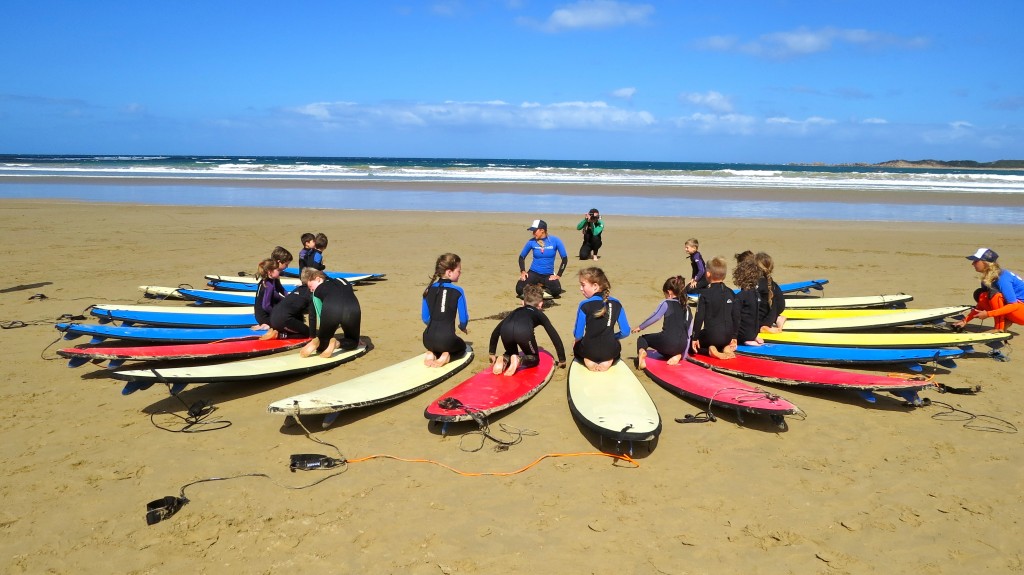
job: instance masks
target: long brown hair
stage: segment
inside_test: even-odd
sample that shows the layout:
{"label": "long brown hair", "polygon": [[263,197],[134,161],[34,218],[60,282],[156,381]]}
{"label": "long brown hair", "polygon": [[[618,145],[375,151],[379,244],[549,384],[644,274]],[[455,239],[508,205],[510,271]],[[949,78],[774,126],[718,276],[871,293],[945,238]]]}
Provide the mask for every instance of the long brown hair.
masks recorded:
{"label": "long brown hair", "polygon": [[457,254],[451,253],[446,253],[439,256],[436,261],[434,273],[427,285],[423,293],[423,298],[426,298],[430,286],[437,281],[444,277],[445,272],[456,269],[461,263],[461,259]]}
{"label": "long brown hair", "polygon": [[774,291],[772,287],[773,280],[772,275],[774,267],[773,260],[770,255],[764,252],[759,252],[755,255],[754,259],[763,276],[766,278],[768,298],[769,305],[772,305],[774,296]]}
{"label": "long brown hair", "polygon": [[258,265],[256,273],[257,279],[264,280],[268,279],[270,272],[279,269],[279,264],[277,259],[269,258],[261,261]]}
{"label": "long brown hair", "polygon": [[594,315],[594,317],[600,317],[604,316],[607,310],[607,304],[610,293],[611,285],[606,275],[601,268],[595,267],[590,267],[579,270],[578,277],[590,283],[597,284],[600,288],[600,293],[604,304]]}
{"label": "long brown hair", "polygon": [[670,291],[675,294],[678,301],[685,305],[687,301],[686,289],[687,281],[681,276],[678,275],[670,277],[664,282],[662,290],[664,292]]}

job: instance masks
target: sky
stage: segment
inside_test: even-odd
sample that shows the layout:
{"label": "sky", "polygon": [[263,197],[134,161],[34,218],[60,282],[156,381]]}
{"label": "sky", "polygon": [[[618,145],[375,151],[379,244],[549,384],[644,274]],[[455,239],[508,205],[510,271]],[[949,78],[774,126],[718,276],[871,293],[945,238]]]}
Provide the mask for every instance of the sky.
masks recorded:
{"label": "sky", "polygon": [[6,3],[0,25],[0,154],[251,155],[483,158],[784,163],[872,163],[895,159],[977,160],[1024,159],[1024,1],[1006,0],[980,2],[899,0],[879,1],[684,0],[657,2],[602,0],[547,2],[528,0],[351,1],[35,1]]}

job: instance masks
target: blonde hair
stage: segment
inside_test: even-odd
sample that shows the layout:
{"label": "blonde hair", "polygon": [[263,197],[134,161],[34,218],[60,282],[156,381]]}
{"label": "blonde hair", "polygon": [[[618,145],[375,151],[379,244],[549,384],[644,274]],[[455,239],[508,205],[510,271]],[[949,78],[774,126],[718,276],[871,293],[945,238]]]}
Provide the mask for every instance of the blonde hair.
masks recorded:
{"label": "blonde hair", "polygon": [[727,264],[726,259],[720,256],[716,256],[709,261],[707,265],[707,270],[709,273],[711,279],[720,281],[725,279],[727,272]]}
{"label": "blonde hair", "polygon": [[1001,272],[1000,266],[995,262],[985,262],[987,265],[986,269],[982,276],[982,283],[987,287],[991,289],[994,282],[998,279]]}
{"label": "blonde hair", "polygon": [[317,279],[321,279],[326,280],[326,275],[323,271],[310,267],[304,267],[300,273],[300,280],[303,285],[307,285],[310,280]]}
{"label": "blonde hair", "polygon": [[[588,267],[579,271],[578,276],[580,279],[598,285],[600,289],[600,293],[602,297],[603,303],[607,304],[611,287],[610,282],[602,269],[597,267]],[[601,317],[607,312],[607,305],[603,305],[594,315],[594,317]]]}
{"label": "blonde hair", "polygon": [[277,259],[269,258],[261,261],[258,265],[257,270],[255,275],[261,280],[267,280],[270,272],[279,269],[279,264]]}
{"label": "blonde hair", "polygon": [[690,246],[696,248],[694,249],[699,249],[699,241],[695,238],[689,238],[691,239],[687,239],[684,243],[684,246]]}
{"label": "blonde hair", "polygon": [[457,254],[451,253],[446,253],[439,256],[436,261],[434,273],[427,285],[422,297],[426,298],[430,286],[437,281],[444,277],[445,272],[456,269],[461,263],[461,259]]}

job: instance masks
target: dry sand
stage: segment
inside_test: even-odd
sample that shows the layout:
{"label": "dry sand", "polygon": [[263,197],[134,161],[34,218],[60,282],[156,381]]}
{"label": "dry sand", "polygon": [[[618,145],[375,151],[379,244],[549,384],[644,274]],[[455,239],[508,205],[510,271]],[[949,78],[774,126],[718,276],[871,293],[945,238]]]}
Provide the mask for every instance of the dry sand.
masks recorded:
{"label": "dry sand", "polygon": [[[511,477],[464,477],[435,465],[380,459],[351,464],[345,473],[305,490],[287,490],[325,477],[328,472],[288,473],[290,453],[334,453],[265,411],[271,401],[349,379],[421,353],[420,295],[438,253],[460,253],[471,318],[469,338],[479,353],[470,369],[482,369],[493,316],[518,305],[512,290],[529,219],[544,217],[573,254],[579,242],[575,216],[159,207],[4,200],[0,212],[8,276],[0,286],[0,322],[25,321],[28,327],[0,331],[5,358],[0,396],[12,411],[1,425],[0,572],[9,573],[801,573],[1008,573],[1024,571],[1021,517],[1024,510],[1024,435],[973,430],[962,421],[938,418],[944,407],[909,408],[887,395],[873,405],[848,394],[778,389],[807,413],[781,432],[765,418],[721,414],[717,423],[679,424],[672,420],[702,408],[669,394],[640,374],[665,423],[654,451],[636,448],[637,469],[597,455],[548,459]],[[359,288],[364,332],[377,347],[366,356],[328,372],[288,381],[192,386],[180,396],[187,403],[208,399],[231,427],[203,434],[168,433],[151,425],[150,414],[166,409],[182,415],[184,407],[159,386],[126,397],[98,365],[71,370],[56,355],[54,319],[101,302],[137,302],[139,284],[202,286],[204,274],[249,271],[278,244],[295,250],[302,232],[324,232],[332,239],[324,257],[330,269],[387,273],[387,281]],[[964,256],[984,245],[1000,251],[1005,268],[1024,272],[1024,228],[1013,226],[627,218],[608,214],[602,262],[634,326],[655,309],[665,277],[690,273],[681,242],[697,236],[706,258],[755,248],[773,254],[779,282],[828,277],[827,296],[911,292],[915,308],[965,304],[978,279]],[[423,419],[423,407],[462,378],[397,403],[345,413],[325,432],[318,418],[303,419],[317,438],[337,445],[350,460],[376,454],[435,460],[468,472],[514,471],[545,454],[597,452],[597,439],[574,422],[566,404],[565,371],[558,371],[549,385],[529,402],[490,421],[538,432],[505,452],[459,450],[461,426],[444,438]],[[978,396],[923,393],[934,401],[1022,424],[1020,356],[1005,364],[978,355],[935,377],[949,386],[983,386]],[[186,490],[191,502],[173,517],[152,527],[144,522],[145,504],[195,480],[256,472],[272,476],[198,484]],[[572,258],[564,280],[569,293],[548,312],[568,345],[577,296],[574,273],[584,264]],[[624,341],[624,357],[633,362],[635,336]],[[597,201],[581,197],[581,213]]]}

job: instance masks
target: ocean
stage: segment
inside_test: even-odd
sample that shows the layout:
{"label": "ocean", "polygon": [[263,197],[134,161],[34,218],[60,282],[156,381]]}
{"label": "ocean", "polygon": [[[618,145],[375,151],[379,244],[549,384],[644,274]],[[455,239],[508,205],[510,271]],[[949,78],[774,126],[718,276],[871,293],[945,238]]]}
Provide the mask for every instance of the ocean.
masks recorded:
{"label": "ocean", "polygon": [[[485,212],[579,213],[598,206],[605,215],[762,218],[1015,224],[1024,221],[1024,171],[1005,170],[888,168],[869,166],[835,166],[654,162],[411,158],[367,158],[204,156],[0,155],[0,198],[40,198],[152,204],[343,209],[412,210]],[[733,201],[643,196],[643,187],[686,190],[696,188],[754,188],[768,191],[764,201]],[[899,195],[902,204],[835,201],[772,201],[771,190],[813,190],[825,196],[830,191],[868,191]],[[615,190],[595,197],[601,206],[581,205],[580,193],[558,194],[558,186],[606,186]],[[520,184],[543,184],[549,193],[520,194],[488,191],[496,183],[505,189]],[[955,194],[958,200],[950,205],[919,202],[913,198],[935,197],[920,192]],[[986,202],[972,203],[972,198],[999,196],[1001,206]],[[459,184],[459,191],[437,191],[438,184]],[[344,183],[338,188],[329,187],[331,182]],[[214,179],[217,185],[199,184]],[[856,197],[855,193],[835,197]]]}

